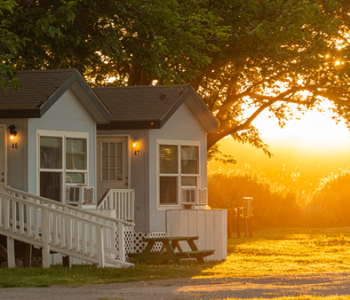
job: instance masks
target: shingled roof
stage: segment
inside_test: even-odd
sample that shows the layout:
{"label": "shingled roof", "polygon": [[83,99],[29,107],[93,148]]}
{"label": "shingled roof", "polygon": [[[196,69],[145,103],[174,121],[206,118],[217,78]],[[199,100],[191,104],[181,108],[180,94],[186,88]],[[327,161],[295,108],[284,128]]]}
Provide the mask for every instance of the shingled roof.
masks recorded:
{"label": "shingled roof", "polygon": [[6,92],[0,88],[0,118],[41,118],[64,93],[69,89],[79,98],[85,107],[98,123],[97,129],[138,129],[161,128],[180,106],[185,102],[194,115],[208,132],[216,132],[218,128],[218,123],[196,92],[190,84],[175,85],[171,88],[162,86],[140,86],[91,88],[76,69],[68,69],[64,70],[48,70],[18,71],[19,84],[25,89],[14,92],[11,88]]}
{"label": "shingled roof", "polygon": [[41,118],[49,108],[70,88],[75,89],[77,94],[81,94],[83,89],[90,99],[93,104],[86,104],[88,110],[96,119],[103,123],[109,122],[109,113],[107,109],[96,95],[92,91],[84,79],[76,69],[62,69],[58,70],[22,70],[18,71],[19,84],[23,87],[23,90],[18,90],[14,92],[11,86],[7,92],[0,88],[0,118]]}
{"label": "shingled roof", "polygon": [[93,90],[108,108],[111,113],[110,119],[111,123],[98,125],[98,129],[138,129],[161,128],[177,109],[190,97],[202,114],[204,113],[209,120],[210,125],[216,126],[215,132],[217,129],[217,122],[193,88],[189,83],[182,85],[175,85],[171,88],[162,86],[140,86],[118,87],[105,87],[93,88]]}

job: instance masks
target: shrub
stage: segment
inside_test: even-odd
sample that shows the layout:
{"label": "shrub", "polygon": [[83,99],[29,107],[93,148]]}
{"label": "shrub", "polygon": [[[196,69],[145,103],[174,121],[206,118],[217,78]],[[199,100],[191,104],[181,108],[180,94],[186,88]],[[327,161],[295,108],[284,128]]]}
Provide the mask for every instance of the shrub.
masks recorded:
{"label": "shrub", "polygon": [[[244,206],[243,197],[253,197],[253,203],[254,227],[262,228],[275,227],[295,227],[300,226],[304,219],[304,214],[297,202],[301,195],[293,187],[276,182],[272,182],[261,172],[251,171],[248,169],[244,171],[238,170],[232,170],[227,173],[223,173],[219,171],[209,172],[208,179],[209,206],[216,208],[230,208],[234,216],[234,208]],[[235,228],[236,220],[233,216],[232,221],[233,228]]]}
{"label": "shrub", "polygon": [[350,226],[350,220],[349,216],[350,206],[350,170],[339,170],[338,174],[332,174],[325,178],[320,179],[318,186],[308,207],[309,222],[309,226],[316,227],[339,227]]}

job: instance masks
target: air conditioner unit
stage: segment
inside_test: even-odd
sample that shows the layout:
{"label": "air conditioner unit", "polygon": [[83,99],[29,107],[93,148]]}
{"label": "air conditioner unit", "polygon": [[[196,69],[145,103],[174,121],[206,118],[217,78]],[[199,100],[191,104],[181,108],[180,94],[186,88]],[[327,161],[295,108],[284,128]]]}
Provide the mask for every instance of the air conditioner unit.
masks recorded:
{"label": "air conditioner unit", "polygon": [[182,187],[182,204],[185,205],[196,205],[197,196],[198,192],[197,193],[197,188],[192,188]]}
{"label": "air conditioner unit", "polygon": [[94,189],[93,187],[83,186],[66,186],[66,203],[69,204],[75,204],[80,205],[88,203],[93,203],[94,197]]}
{"label": "air conditioner unit", "polygon": [[202,189],[194,187],[182,187],[182,204],[185,205],[207,205],[207,190],[206,188]]}

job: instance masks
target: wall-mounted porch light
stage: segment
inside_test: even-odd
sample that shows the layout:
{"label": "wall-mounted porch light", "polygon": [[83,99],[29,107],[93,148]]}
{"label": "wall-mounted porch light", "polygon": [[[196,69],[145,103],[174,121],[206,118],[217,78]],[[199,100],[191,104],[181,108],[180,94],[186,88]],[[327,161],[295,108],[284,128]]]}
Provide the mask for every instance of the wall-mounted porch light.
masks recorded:
{"label": "wall-mounted porch light", "polygon": [[14,140],[15,136],[17,135],[17,131],[14,129],[16,128],[15,125],[11,125],[10,127],[9,125],[10,139],[13,140]]}
{"label": "wall-mounted porch light", "polygon": [[[15,141],[14,140],[17,134],[17,131],[14,129],[16,129],[15,125],[11,125],[10,127],[9,125],[10,139],[11,141]],[[16,143],[12,143],[11,148],[14,149],[18,149],[18,144]]]}
{"label": "wall-mounted porch light", "polygon": [[139,139],[135,138],[134,137],[133,142],[132,146],[133,144],[134,154],[135,156],[139,156],[140,155],[139,146]]}

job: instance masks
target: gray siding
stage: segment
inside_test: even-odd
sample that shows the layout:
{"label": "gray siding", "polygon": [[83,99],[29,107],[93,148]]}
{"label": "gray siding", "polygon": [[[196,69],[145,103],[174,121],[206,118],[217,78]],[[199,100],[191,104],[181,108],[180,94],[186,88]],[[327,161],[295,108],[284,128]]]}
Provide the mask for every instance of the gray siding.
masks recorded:
{"label": "gray siding", "polygon": [[[27,119],[0,119],[0,124],[6,124],[7,127],[13,124],[16,126],[17,135],[13,141],[9,139],[9,132],[7,128],[7,139],[6,141],[7,147],[7,185],[21,190],[28,191],[28,155],[27,157],[28,145],[27,126],[28,124]],[[12,149],[12,144],[17,143],[19,149]]]}
{"label": "gray siding", "polygon": [[[135,189],[135,231],[140,232],[144,232],[166,231],[166,210],[157,210],[157,184],[156,155],[156,139],[165,139],[199,141],[201,152],[201,180],[200,184],[202,188],[207,187],[206,140],[206,132],[189,109],[186,104],[183,104],[166,123],[162,129],[144,130],[99,130],[96,135],[111,135],[116,134],[123,135],[130,135],[130,141],[138,137],[140,144],[140,156],[134,156],[132,148],[129,154],[131,161],[131,171],[129,176],[131,177],[131,184],[130,188]],[[182,208],[180,205],[173,208],[176,209]]]}
{"label": "gray siding", "polygon": [[[89,134],[89,186],[96,186],[96,123],[71,90],[67,90],[61,97],[47,112],[41,119],[28,119],[28,190],[30,193],[37,194],[37,145],[36,146],[37,139],[36,135],[38,130],[72,131],[75,132],[84,132]],[[96,188],[95,190],[95,201],[96,199]]]}
{"label": "gray siding", "polygon": [[99,130],[96,135],[106,135],[110,136],[117,135],[130,135],[131,143],[134,138],[138,138],[140,145],[140,156],[134,156],[132,147],[129,144],[130,148],[129,158],[131,161],[131,169],[129,173],[130,188],[135,190],[135,231],[140,232],[149,232],[149,189],[150,183],[148,174],[149,172],[149,161],[148,159],[149,155],[148,148],[149,150],[148,140],[149,130]]}
{"label": "gray siding", "polygon": [[[149,171],[150,185],[149,198],[151,199],[150,204],[150,232],[161,231],[166,231],[166,210],[157,210],[157,191],[158,187],[157,184],[158,180],[157,176],[156,163],[157,159],[156,154],[156,143],[157,139],[164,139],[198,141],[200,142],[201,173],[200,180],[201,189],[207,187],[207,154],[206,152],[207,136],[206,132],[194,116],[185,103],[180,106],[180,107],[162,128],[163,129],[154,129],[150,130],[149,139],[149,164],[150,166]],[[174,209],[183,208],[180,206],[175,206]]]}

